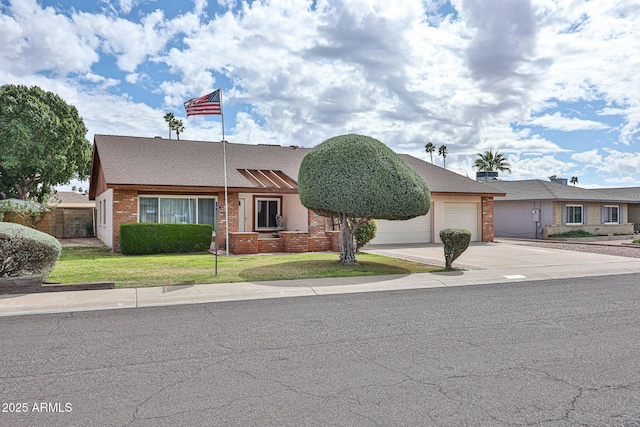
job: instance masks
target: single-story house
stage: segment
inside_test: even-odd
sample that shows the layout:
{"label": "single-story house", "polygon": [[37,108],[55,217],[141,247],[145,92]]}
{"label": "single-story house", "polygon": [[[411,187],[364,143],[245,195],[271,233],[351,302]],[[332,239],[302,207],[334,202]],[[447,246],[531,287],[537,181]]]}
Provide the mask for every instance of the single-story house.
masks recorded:
{"label": "single-story house", "polygon": [[597,189],[593,190],[606,194],[633,200],[636,202],[628,204],[628,210],[627,221],[634,224],[634,231],[640,231],[640,187],[619,187],[617,188],[613,188]]}
{"label": "single-story house", "polygon": [[579,229],[595,234],[607,235],[624,234],[633,234],[634,223],[629,222],[629,207],[638,203],[638,199],[616,194],[612,191],[587,189],[549,181],[537,180],[505,181],[496,180],[483,183],[507,195],[494,198],[495,237],[542,239],[552,235]]}
{"label": "single-story house", "polygon": [[[135,222],[188,223],[213,223],[215,202],[219,204],[218,232],[224,235],[226,231],[223,162],[223,146],[221,142],[210,142],[122,136],[96,135],[94,139],[89,198],[96,201],[97,213],[96,236],[115,251],[120,251],[119,230],[121,224]],[[302,159],[310,149],[295,146],[226,144],[229,209],[229,249],[230,253],[287,252],[338,250],[337,231],[332,230],[329,220],[305,208],[298,198],[297,177]],[[440,242],[439,231],[450,226],[470,229],[473,241],[493,241],[493,198],[504,194],[488,186],[408,155],[401,154],[402,158],[426,180],[431,191],[432,205],[428,215],[405,221],[378,221],[378,232],[371,244]],[[283,217],[284,227],[278,228],[277,214]]]}

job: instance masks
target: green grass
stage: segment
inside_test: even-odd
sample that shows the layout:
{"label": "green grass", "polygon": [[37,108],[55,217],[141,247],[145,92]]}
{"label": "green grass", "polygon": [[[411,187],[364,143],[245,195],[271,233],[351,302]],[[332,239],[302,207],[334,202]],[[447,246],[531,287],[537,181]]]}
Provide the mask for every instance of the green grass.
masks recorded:
{"label": "green grass", "polygon": [[312,278],[366,276],[441,271],[442,267],[370,254],[357,254],[358,266],[345,266],[339,263],[339,254],[324,253],[218,257],[218,276],[215,278],[215,257],[211,254],[167,254],[132,256],[113,255],[107,248],[83,247],[64,247],[61,256],[47,281],[67,284],[78,283],[112,281],[116,283],[116,287],[137,287],[221,283]]}
{"label": "green grass", "polygon": [[562,233],[552,234],[547,237],[552,238],[573,238],[592,237],[603,236],[601,235],[593,234],[584,230],[580,229],[576,230],[575,230]]}

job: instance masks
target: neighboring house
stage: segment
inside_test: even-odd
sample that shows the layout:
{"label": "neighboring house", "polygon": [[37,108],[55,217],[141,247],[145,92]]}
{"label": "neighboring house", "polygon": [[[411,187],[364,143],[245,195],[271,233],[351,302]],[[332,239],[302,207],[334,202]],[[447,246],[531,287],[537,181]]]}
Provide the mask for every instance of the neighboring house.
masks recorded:
{"label": "neighboring house", "polygon": [[[120,224],[136,222],[187,223],[214,223],[215,204],[219,204],[219,235],[225,235],[223,153],[222,143],[121,136],[96,135],[94,140],[89,198],[96,201],[97,215],[96,235],[116,252],[120,249],[119,232]],[[338,250],[337,232],[330,229],[330,221],[305,208],[298,198],[297,177],[301,161],[310,149],[272,145],[251,145],[227,143],[227,178],[229,202],[229,249],[231,253],[292,252]],[[474,241],[493,241],[493,198],[502,192],[408,155],[401,155],[428,183],[433,198],[429,215],[406,221],[378,221],[378,236],[370,243],[419,243],[440,242],[439,231],[447,227],[468,228]],[[284,218],[283,230],[277,227],[276,214]]]}
{"label": "neighboring house", "polygon": [[94,225],[95,205],[95,201],[90,201],[87,195],[69,191],[57,191],[51,198],[53,205],[54,203],[55,225],[54,237],[59,238],[67,238],[90,237],[94,235],[95,223]]}
{"label": "neighboring house", "polygon": [[496,197],[494,203],[495,227],[495,237],[539,239],[545,238],[551,235],[579,229],[595,234],[609,235],[620,234],[633,234],[633,223],[629,222],[629,206],[635,207],[638,199],[616,194],[608,189],[596,190],[586,189],[555,182],[540,180],[506,181],[495,180],[484,183],[507,195],[502,197]]}
{"label": "neighboring house", "polygon": [[621,187],[619,188],[615,188],[597,189],[593,191],[603,192],[602,193],[633,200],[637,203],[628,204],[628,212],[627,221],[634,224],[634,231],[640,231],[640,187]]}

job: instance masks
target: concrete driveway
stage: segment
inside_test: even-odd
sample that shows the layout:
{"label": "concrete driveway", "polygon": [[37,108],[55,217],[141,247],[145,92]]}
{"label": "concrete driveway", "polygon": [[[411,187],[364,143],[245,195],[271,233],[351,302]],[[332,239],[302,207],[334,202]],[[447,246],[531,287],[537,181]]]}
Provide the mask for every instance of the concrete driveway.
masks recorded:
{"label": "concrete driveway", "polygon": [[[472,242],[467,250],[453,263],[454,267],[469,270],[511,270],[557,267],[563,266],[573,269],[579,269],[588,266],[592,268],[601,266],[603,271],[609,271],[617,263],[637,262],[640,266],[640,260],[624,257],[546,248],[528,246],[505,243],[488,243]],[[416,244],[412,245],[370,245],[364,248],[363,252],[371,253],[417,261],[435,265],[444,265],[444,252],[441,244]]]}

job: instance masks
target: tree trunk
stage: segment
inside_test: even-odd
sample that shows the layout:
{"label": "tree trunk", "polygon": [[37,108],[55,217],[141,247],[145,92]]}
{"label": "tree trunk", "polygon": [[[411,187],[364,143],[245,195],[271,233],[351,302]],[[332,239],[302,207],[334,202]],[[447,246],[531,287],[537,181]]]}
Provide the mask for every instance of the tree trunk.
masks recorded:
{"label": "tree trunk", "polygon": [[340,218],[341,222],[340,227],[340,260],[342,264],[348,265],[352,265],[357,263],[355,256],[354,231],[349,225],[348,218],[346,214],[340,214]]}

